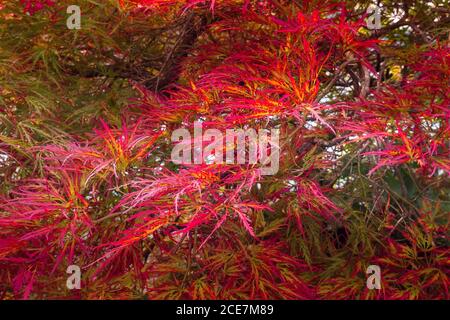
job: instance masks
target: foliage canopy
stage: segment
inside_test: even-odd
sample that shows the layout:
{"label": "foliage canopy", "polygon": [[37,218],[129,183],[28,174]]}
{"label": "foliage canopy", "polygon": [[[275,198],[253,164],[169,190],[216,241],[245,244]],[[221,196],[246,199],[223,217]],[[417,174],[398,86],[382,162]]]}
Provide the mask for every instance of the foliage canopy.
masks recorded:
{"label": "foliage canopy", "polygon": [[[448,1],[382,1],[382,29],[368,30],[365,20],[371,1],[199,0],[68,1],[0,0],[0,298],[172,299],[448,299],[449,253],[448,229],[450,156],[449,152],[450,14]],[[281,132],[280,170],[274,176],[261,176],[257,167],[242,165],[174,165],[170,160],[172,131],[181,127],[191,128],[199,118],[210,128],[279,128]],[[369,290],[366,286],[366,267],[375,264],[382,268],[382,290]],[[83,273],[81,290],[66,289],[67,266],[80,265]],[[81,30],[66,29],[66,7],[79,4],[82,14]]]}

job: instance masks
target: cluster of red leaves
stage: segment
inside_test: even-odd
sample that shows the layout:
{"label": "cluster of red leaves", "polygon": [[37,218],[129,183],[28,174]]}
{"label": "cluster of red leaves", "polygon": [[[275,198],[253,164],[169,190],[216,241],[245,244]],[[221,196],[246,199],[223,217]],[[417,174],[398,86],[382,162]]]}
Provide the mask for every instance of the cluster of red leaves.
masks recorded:
{"label": "cluster of red leaves", "polygon": [[48,6],[53,6],[56,2],[52,0],[20,0],[24,8],[24,11],[29,14],[32,15]]}
{"label": "cluster of red leaves", "polygon": [[357,135],[360,140],[376,138],[380,145],[380,150],[364,153],[368,155],[379,155],[379,164],[372,169],[371,173],[384,166],[408,163],[417,165],[423,174],[433,176],[437,171],[450,172],[450,151],[448,142],[450,138],[449,122],[450,118],[450,97],[447,89],[450,82],[450,48],[440,45],[435,49],[421,55],[418,62],[411,66],[419,76],[413,79],[406,79],[400,89],[386,86],[379,91],[374,93],[370,100],[362,100],[343,109],[345,115],[337,126],[344,134],[347,129],[348,135]]}
{"label": "cluster of red leaves", "polygon": [[[175,5],[184,10],[195,10],[203,4],[219,18],[208,27],[213,40],[204,38],[183,61],[181,78],[188,80],[159,94],[138,87],[143,99],[131,106],[121,127],[113,129],[103,122],[89,141],[74,141],[65,145],[47,145],[31,150],[45,165],[39,169],[45,178],[23,181],[1,204],[0,229],[0,283],[10,285],[16,298],[73,296],[65,287],[66,267],[71,264],[81,265],[83,272],[83,289],[78,294],[84,298],[130,298],[144,294],[151,298],[226,299],[403,298],[448,298],[448,251],[435,245],[444,230],[426,225],[426,211],[405,233],[403,243],[385,235],[384,244],[370,259],[364,258],[346,266],[354,280],[336,274],[325,281],[319,276],[325,267],[321,263],[313,264],[300,255],[291,254],[286,234],[293,225],[306,237],[305,221],[313,220],[322,228],[343,218],[344,210],[331,199],[336,191],[321,185],[314,177],[315,171],[333,169],[333,160],[314,156],[315,148],[310,138],[334,136],[351,144],[374,138],[379,148],[364,154],[379,157],[379,163],[370,170],[371,174],[381,167],[408,163],[416,165],[417,173],[431,176],[441,172],[450,173],[449,152],[449,109],[450,49],[442,45],[424,55],[414,67],[419,76],[406,81],[400,89],[386,86],[357,101],[329,104],[320,98],[320,90],[350,57],[374,72],[366,57],[377,45],[377,41],[361,39],[358,31],[364,22],[347,20],[341,6],[324,0],[321,7],[307,1],[296,11],[272,1],[131,1],[154,9],[166,5]],[[182,126],[190,128],[197,119],[203,119],[204,128],[280,128],[282,133],[280,171],[274,177],[262,177],[257,168],[245,165],[202,165],[174,167],[169,164],[171,131]],[[383,269],[383,291],[368,291],[365,286],[365,266],[377,262]],[[387,209],[385,229],[394,228]],[[411,283],[418,283],[421,291],[410,291]],[[283,213],[280,219],[270,220],[275,211]],[[30,6],[26,10],[38,10],[39,6]]]}

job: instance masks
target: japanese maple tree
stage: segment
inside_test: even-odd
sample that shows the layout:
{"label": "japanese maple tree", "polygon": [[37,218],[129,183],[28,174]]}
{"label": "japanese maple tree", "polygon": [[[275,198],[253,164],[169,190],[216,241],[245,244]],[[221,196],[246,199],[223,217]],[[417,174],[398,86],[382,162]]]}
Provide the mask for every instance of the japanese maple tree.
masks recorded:
{"label": "japanese maple tree", "polygon": [[[448,299],[450,263],[448,229],[450,205],[450,95],[450,13],[448,1],[405,1],[261,0],[112,0],[99,3],[86,0],[66,1],[0,0],[0,299]],[[171,159],[173,131],[182,127],[192,131],[197,120],[202,122],[204,129],[280,129],[279,171],[273,175],[262,175],[259,167],[247,164],[175,164]],[[68,5],[78,5],[82,11],[81,30],[69,30],[66,25]],[[80,290],[66,288],[67,266],[77,265],[83,270]],[[381,267],[381,289],[371,291],[366,285],[368,265]],[[367,7],[376,4],[381,7],[381,27],[367,28]]]}

